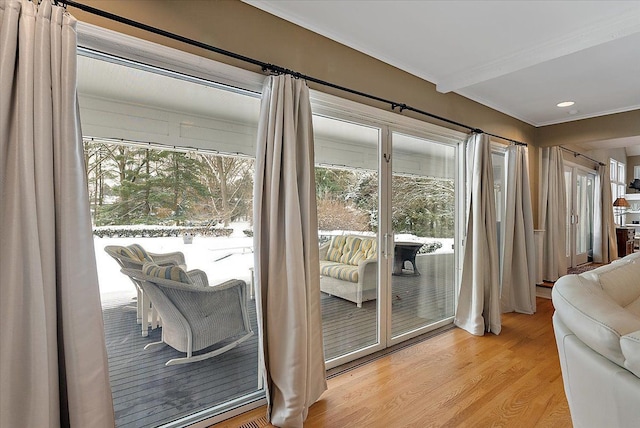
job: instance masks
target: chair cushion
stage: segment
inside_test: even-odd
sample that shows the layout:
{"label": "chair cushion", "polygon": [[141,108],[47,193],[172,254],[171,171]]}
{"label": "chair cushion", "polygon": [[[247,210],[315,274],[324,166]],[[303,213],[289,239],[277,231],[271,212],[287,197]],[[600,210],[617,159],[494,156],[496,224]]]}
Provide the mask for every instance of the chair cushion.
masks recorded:
{"label": "chair cushion", "polygon": [[189,284],[193,284],[191,280],[187,274],[181,267],[177,266],[158,266],[156,263],[148,262],[143,265],[142,271],[145,275]]}
{"label": "chair cushion", "polygon": [[149,262],[153,261],[152,259],[146,251],[141,245],[137,244],[132,244],[127,247],[129,250],[136,254],[141,261],[149,261]]}
{"label": "chair cushion", "polygon": [[145,250],[138,244],[133,244],[126,247],[119,247],[116,251],[118,255],[137,261],[141,263],[153,261]]}

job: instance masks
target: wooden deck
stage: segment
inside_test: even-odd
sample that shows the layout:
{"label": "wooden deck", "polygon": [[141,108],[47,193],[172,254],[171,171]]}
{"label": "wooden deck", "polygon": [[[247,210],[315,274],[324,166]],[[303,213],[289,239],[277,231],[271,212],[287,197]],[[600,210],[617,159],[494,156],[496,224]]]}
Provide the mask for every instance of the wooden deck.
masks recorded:
{"label": "wooden deck", "polygon": [[[166,367],[165,362],[182,354],[168,346],[144,351],[145,344],[161,340],[161,328],[152,330],[147,337],[142,337],[135,319],[135,310],[130,301],[114,300],[104,305],[103,310],[110,375],[117,426],[121,428],[155,427],[256,391],[258,384],[258,356],[257,335],[228,352],[201,362]],[[421,276],[392,276],[392,330],[395,335],[453,316],[453,254],[424,256],[417,259]],[[321,299],[325,353],[327,359],[346,354],[376,342],[376,322],[377,300],[365,302],[362,308],[342,299],[323,294]],[[255,301],[250,300],[250,316],[253,330],[257,332]]]}

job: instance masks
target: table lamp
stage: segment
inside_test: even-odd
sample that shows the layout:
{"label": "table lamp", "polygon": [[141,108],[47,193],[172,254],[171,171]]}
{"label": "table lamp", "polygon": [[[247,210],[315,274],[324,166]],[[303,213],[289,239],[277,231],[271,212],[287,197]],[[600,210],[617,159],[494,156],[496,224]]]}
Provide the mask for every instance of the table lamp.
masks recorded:
{"label": "table lamp", "polygon": [[629,202],[623,197],[618,197],[613,203],[613,208],[617,208],[617,212],[620,217],[620,226],[623,226],[623,215],[624,213],[630,206]]}

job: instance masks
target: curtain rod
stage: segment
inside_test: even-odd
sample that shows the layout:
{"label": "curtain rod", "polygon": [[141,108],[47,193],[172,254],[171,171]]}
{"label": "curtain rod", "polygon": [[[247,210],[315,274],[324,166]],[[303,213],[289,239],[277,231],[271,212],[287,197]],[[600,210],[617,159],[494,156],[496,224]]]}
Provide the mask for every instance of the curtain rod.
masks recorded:
{"label": "curtain rod", "polygon": [[80,3],[70,0],[56,0],[56,3],[77,8],[88,13],[95,15],[146,31],[187,44],[258,66],[265,72],[269,72],[277,74],[288,74],[295,78],[301,79],[380,102],[390,105],[393,112],[398,107],[400,113],[406,110],[427,116],[434,119],[466,129],[475,133],[484,134],[510,142],[517,145],[527,146],[527,143],[485,132],[480,129],[401,103],[382,98],[377,96],[342,86],[316,78],[272,64],[229,51],[195,40],[108,12]]}
{"label": "curtain rod", "polygon": [[574,157],[576,157],[580,156],[585,158],[601,166],[605,166],[605,164],[601,162],[583,154],[573,150],[567,148],[563,146],[560,146],[560,148],[573,154],[574,154]]}

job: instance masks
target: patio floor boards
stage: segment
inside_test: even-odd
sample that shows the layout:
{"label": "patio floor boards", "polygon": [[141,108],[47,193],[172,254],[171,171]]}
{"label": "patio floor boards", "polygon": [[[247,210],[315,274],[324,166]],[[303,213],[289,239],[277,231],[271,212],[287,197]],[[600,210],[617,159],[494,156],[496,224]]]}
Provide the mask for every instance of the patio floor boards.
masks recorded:
{"label": "patio floor boards", "polygon": [[[257,390],[258,358],[257,335],[227,352],[204,361],[167,367],[163,364],[170,359],[183,355],[167,345],[148,350],[143,349],[146,344],[160,340],[161,328],[151,330],[148,337],[142,337],[135,321],[135,307],[131,308],[131,302],[120,300],[103,305],[103,315],[115,414],[117,428],[154,427]],[[453,315],[453,254],[418,257],[417,263],[421,276],[392,276],[392,310],[394,335]],[[375,342],[377,300],[364,302],[362,309],[345,300],[323,294],[321,300],[323,319],[323,330],[326,359],[341,355]],[[249,300],[251,327],[257,332],[255,301]]]}

